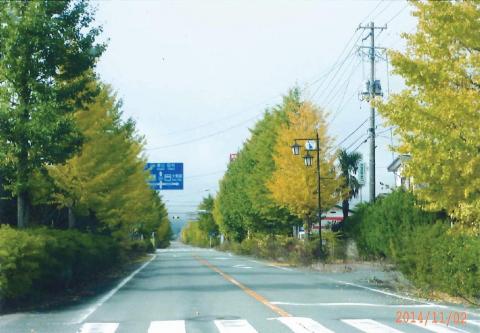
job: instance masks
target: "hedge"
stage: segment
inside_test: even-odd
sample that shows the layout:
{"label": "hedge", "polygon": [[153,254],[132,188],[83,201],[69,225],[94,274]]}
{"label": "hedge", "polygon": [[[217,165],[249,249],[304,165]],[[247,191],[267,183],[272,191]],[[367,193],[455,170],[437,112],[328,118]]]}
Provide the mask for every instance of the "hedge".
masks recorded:
{"label": "hedge", "polygon": [[403,272],[421,287],[433,291],[440,291],[464,298],[473,303],[479,303],[474,298],[480,298],[480,237],[467,235],[442,223],[437,223],[432,226],[418,226],[410,237],[406,248],[394,258]]}
{"label": "hedge", "polygon": [[243,255],[251,255],[259,258],[270,259],[296,265],[307,265],[311,264],[315,261],[318,251],[319,242],[317,237],[311,240],[299,240],[293,237],[258,234],[239,242],[231,241],[220,245],[219,249],[225,251],[231,251],[236,254]]}
{"label": "hedge", "polygon": [[90,280],[100,273],[110,268],[120,260],[121,249],[119,244],[109,237],[74,231],[70,231],[41,228],[19,230],[3,225],[0,229],[0,297],[7,299],[15,299],[29,296],[39,291],[45,292],[50,291],[57,292],[70,286]]}
{"label": "hedge", "polygon": [[455,296],[460,296],[474,303],[476,298],[480,298],[480,237],[466,234],[460,230],[450,226],[450,221],[441,215],[422,211],[413,194],[409,192],[396,191],[386,197],[379,200],[373,204],[365,204],[358,207],[354,216],[346,222],[346,232],[349,237],[353,237],[356,241],[360,251],[366,257],[385,257],[393,261],[405,275],[423,289],[429,291],[440,291]]}

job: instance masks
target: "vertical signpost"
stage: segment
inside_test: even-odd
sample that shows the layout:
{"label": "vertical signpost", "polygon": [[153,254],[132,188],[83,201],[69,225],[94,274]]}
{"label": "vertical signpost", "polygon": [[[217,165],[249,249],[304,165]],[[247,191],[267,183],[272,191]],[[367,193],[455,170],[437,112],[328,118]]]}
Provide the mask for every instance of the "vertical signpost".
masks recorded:
{"label": "vertical signpost", "polygon": [[366,163],[362,162],[359,164],[358,175],[358,181],[360,185],[364,185],[366,180],[365,173],[365,164]]}
{"label": "vertical signpost", "polygon": [[362,191],[363,193],[363,186],[366,182],[366,166],[365,162],[361,162],[359,165],[358,174],[358,182],[361,186],[359,190],[360,198],[360,202],[363,202]]}
{"label": "vertical signpost", "polygon": [[150,187],[155,190],[183,190],[184,184],[183,163],[147,163],[144,170],[149,170],[151,176],[149,180]]}

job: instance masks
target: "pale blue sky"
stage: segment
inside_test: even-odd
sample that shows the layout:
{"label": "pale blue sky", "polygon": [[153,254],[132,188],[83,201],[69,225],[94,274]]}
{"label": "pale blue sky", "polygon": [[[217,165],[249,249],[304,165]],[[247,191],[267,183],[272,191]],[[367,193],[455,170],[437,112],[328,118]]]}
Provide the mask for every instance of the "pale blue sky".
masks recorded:
{"label": "pale blue sky", "polygon": [[[404,48],[398,33],[414,31],[415,21],[410,15],[410,8],[405,1],[261,1],[102,1],[94,3],[98,6],[97,21],[104,26],[103,36],[109,39],[109,46],[97,68],[103,80],[111,84],[123,100],[125,115],[136,119],[139,131],[146,136],[149,162],[185,162],[185,190],[162,193],[172,214],[194,211],[196,205],[207,191],[215,192],[231,153],[236,152],[249,135],[249,131],[264,109],[279,102],[288,89],[296,85],[305,90],[303,95],[331,112],[329,133],[339,141],[370,116],[367,103],[359,101],[358,96],[369,74],[368,60],[357,55],[354,45],[361,45],[361,32],[355,32],[359,24],[373,21],[380,26],[388,22],[388,29],[377,37],[379,46]],[[377,191],[382,191],[379,182],[393,184],[393,175],[387,173],[386,168],[393,156],[387,149],[389,131],[377,138]],[[386,76],[386,61],[379,61],[377,65],[378,76],[386,93],[388,80],[391,92],[401,89],[401,79]],[[368,127],[364,126],[341,146],[355,148],[362,141]],[[368,144],[364,144],[358,149],[368,162]],[[364,199],[369,194],[365,188]]]}

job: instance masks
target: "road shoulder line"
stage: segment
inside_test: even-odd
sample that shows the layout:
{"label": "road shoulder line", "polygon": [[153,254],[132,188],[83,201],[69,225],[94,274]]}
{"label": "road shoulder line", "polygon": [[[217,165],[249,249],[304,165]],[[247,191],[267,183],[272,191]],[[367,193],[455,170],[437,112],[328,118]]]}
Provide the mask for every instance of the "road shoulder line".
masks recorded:
{"label": "road shoulder line", "polygon": [[156,255],[152,255],[152,258],[146,262],[140,267],[125,278],[113,289],[103,296],[93,305],[87,309],[86,313],[79,318],[74,324],[79,324],[85,322],[86,319],[93,313],[102,305],[107,301],[120,289],[127,283],[138,273],[154,260],[156,257]]}

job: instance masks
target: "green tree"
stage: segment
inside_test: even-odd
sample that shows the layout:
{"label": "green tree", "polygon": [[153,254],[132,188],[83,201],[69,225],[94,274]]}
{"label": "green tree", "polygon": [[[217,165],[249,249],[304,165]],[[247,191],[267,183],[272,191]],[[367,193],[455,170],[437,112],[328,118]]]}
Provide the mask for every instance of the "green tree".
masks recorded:
{"label": "green tree", "polygon": [[257,122],[251,132],[251,137],[247,140],[238,154],[237,159],[229,164],[228,169],[220,183],[220,189],[215,201],[213,216],[222,233],[233,240],[242,241],[250,232],[274,234],[283,234],[291,232],[291,226],[302,222],[286,208],[281,206],[273,199],[267,186],[275,168],[275,164],[273,159],[278,132],[282,125],[288,121],[287,113],[296,112],[300,103],[300,96],[297,89],[293,89],[284,98],[281,104],[265,112],[263,118]]}
{"label": "green tree", "polygon": [[199,221],[198,221],[200,229],[204,234],[210,237],[218,237],[218,226],[215,222],[213,217],[214,201],[213,196],[209,195],[206,197],[204,197],[198,208],[200,212],[199,215]]}
{"label": "green tree", "polygon": [[465,229],[480,234],[480,138],[479,133],[480,115],[479,111],[480,97],[480,44],[477,32],[480,30],[480,11],[478,1],[414,1],[415,9],[413,15],[418,18],[417,31],[412,34],[404,34],[408,45],[405,52],[391,52],[390,56],[394,67],[394,72],[404,78],[406,87],[402,92],[391,95],[387,103],[380,106],[379,111],[393,125],[397,126],[396,133],[401,139],[401,144],[396,148],[398,152],[412,155],[405,168],[405,174],[414,178],[416,195],[426,201],[425,208],[432,210],[445,210],[455,219],[461,222]]}
{"label": "green tree", "polygon": [[282,104],[278,105],[265,114],[263,118],[255,126],[251,131],[252,135],[250,141],[245,145],[245,149],[250,157],[249,169],[244,171],[248,174],[246,192],[249,200],[255,213],[253,217],[253,230],[257,232],[272,234],[281,234],[290,233],[293,225],[301,225],[301,220],[285,207],[274,200],[267,185],[273,175],[275,168],[275,163],[274,159],[276,143],[278,139],[278,134],[280,130],[288,121],[288,116],[293,113],[297,112],[301,104],[301,97],[299,91],[295,88],[290,91],[283,99]]}
{"label": "green tree", "polygon": [[87,82],[80,78],[94,66],[95,62],[104,50],[104,45],[96,44],[95,40],[100,32],[100,28],[92,28],[93,14],[85,0],[76,1],[5,1],[0,3],[0,82],[0,150],[4,167],[15,171],[11,179],[7,180],[11,192],[17,195],[18,227],[24,227],[28,224],[29,184],[33,172],[46,165],[62,162],[72,154],[80,142],[80,137],[75,128],[71,112],[83,99],[77,94]]}
{"label": "green tree", "polygon": [[361,188],[360,184],[355,176],[362,158],[361,153],[357,152],[353,152],[349,153],[344,149],[338,151],[338,160],[341,173],[343,180],[343,189],[342,208],[344,221],[348,217],[349,211],[349,204],[351,199],[357,196]]}

